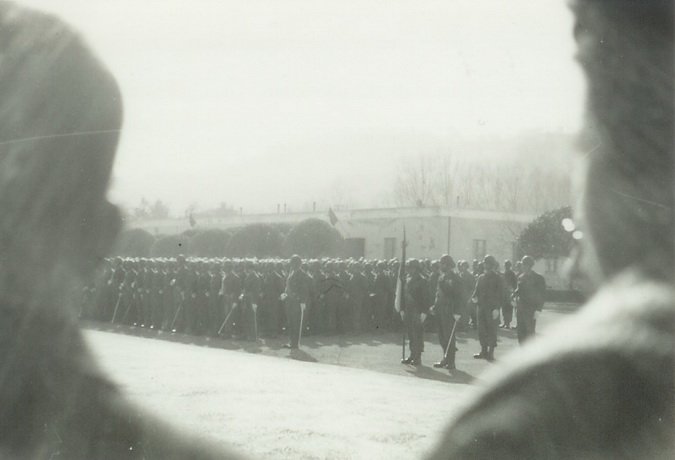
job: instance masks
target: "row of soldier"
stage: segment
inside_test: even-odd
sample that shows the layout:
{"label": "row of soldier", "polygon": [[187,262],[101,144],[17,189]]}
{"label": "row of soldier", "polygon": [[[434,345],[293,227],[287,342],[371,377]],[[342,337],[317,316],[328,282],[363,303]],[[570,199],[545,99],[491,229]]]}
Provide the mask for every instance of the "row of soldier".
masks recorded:
{"label": "row of soldier", "polygon": [[[279,259],[190,259],[180,256],[174,259],[117,258],[107,259],[103,270],[94,283],[84,289],[81,317],[85,318],[197,335],[234,337],[252,341],[260,337],[276,337],[284,331],[299,329],[299,335],[316,334],[330,335],[385,330],[399,330],[403,323],[393,308],[399,263],[395,258],[389,261],[326,259],[321,260]],[[467,261],[459,261],[456,274],[461,286],[457,291],[455,304],[467,305],[474,290],[477,278],[485,270],[482,262],[474,261],[472,268]],[[434,300],[441,271],[439,261],[419,260],[420,274],[431,305]],[[295,314],[289,312],[285,295],[296,289],[301,308],[302,328],[288,319]],[[459,329],[477,325],[475,309],[464,309]],[[503,277],[510,290],[515,289],[519,263],[514,274],[507,260]],[[512,303],[508,301],[502,306],[503,326],[509,327],[512,320]],[[295,272],[302,274],[303,281],[289,287],[290,274]],[[290,346],[298,346],[292,334]]]}
{"label": "row of soldier", "polygon": [[431,273],[429,277],[423,276],[423,266],[418,260],[412,259],[407,264],[407,278],[401,301],[395,305],[404,323],[410,352],[408,359],[404,355],[401,362],[405,364],[420,365],[424,344],[425,323],[430,316],[436,319],[430,323],[435,326],[444,358],[433,366],[439,368],[455,369],[456,333],[464,317],[471,317],[471,323],[477,327],[481,351],[473,356],[478,359],[494,360],[494,351],[497,346],[497,328],[502,317],[501,327],[509,328],[513,315],[513,302],[517,307],[518,337],[520,344],[534,333],[536,319],[544,304],[546,287],[544,278],[533,270],[534,260],[526,255],[516,267],[518,274],[512,270],[510,261],[506,261],[504,272],[499,272],[499,265],[493,256],[487,255],[472,273],[468,272],[466,262],[462,261],[458,264],[459,273],[455,272],[456,265],[452,257],[446,254],[441,257],[438,263],[439,270]]}

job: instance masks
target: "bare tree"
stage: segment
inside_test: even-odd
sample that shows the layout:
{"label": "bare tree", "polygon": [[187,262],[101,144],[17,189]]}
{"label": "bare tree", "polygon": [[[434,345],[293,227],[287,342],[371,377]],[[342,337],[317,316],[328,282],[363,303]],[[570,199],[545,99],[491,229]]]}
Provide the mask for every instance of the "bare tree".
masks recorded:
{"label": "bare tree", "polygon": [[[394,184],[393,196],[398,206],[439,206],[537,214],[569,204],[571,191],[569,176],[569,160],[565,142],[554,141],[545,136],[541,138],[536,137],[516,145],[516,153],[506,154],[499,157],[483,157],[471,159],[465,154],[462,161],[457,154],[441,153],[435,155],[421,154],[417,157],[403,160]],[[547,145],[554,145],[548,150]]]}
{"label": "bare tree", "polygon": [[434,180],[435,173],[434,170],[438,162],[438,157],[421,155],[413,160],[408,159],[403,162],[394,187],[394,193],[396,200],[399,205],[411,205],[421,207],[437,204],[434,192],[437,186]]}

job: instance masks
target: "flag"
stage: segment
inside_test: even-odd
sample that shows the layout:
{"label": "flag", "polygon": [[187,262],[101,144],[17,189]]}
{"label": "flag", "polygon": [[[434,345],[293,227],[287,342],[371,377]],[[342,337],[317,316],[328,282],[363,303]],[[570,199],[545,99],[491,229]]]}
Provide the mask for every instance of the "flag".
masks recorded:
{"label": "flag", "polygon": [[407,245],[405,227],[403,233],[402,249],[402,253],[397,280],[396,290],[395,297],[395,301],[394,305],[397,312],[405,311],[405,290],[406,274],[405,270],[406,256],[406,247]]}
{"label": "flag", "polygon": [[333,208],[329,208],[328,213],[329,211],[329,218],[331,225],[335,226],[338,222],[339,221],[337,216],[332,209]]}

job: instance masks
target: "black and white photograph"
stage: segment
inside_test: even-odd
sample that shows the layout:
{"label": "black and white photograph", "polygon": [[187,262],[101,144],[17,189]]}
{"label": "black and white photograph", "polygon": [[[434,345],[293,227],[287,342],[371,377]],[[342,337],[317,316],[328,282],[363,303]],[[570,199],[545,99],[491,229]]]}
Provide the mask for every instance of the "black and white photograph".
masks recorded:
{"label": "black and white photograph", "polygon": [[675,459],[675,48],[675,1],[663,0],[0,0],[0,459],[78,460],[301,459],[353,460],[454,459]]}

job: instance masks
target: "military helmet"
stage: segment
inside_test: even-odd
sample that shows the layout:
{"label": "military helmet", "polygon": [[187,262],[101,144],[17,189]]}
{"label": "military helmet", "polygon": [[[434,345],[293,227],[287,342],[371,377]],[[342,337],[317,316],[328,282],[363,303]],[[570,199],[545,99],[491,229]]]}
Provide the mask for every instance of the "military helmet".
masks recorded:
{"label": "military helmet", "polygon": [[456,265],[454,259],[449,255],[448,254],[444,254],[440,259],[439,261],[441,266],[447,266],[453,269]]}
{"label": "military helmet", "polygon": [[525,267],[532,268],[534,265],[534,259],[531,257],[527,255],[521,259],[521,260],[522,265]]}
{"label": "military helmet", "polygon": [[483,263],[486,270],[492,269],[496,269],[498,266],[498,264],[494,256],[490,255],[486,255],[483,260]]}
{"label": "military helmet", "polygon": [[419,270],[421,266],[420,263],[420,261],[414,258],[407,260],[407,264],[410,269],[414,269]]}

